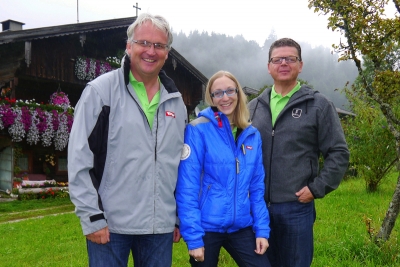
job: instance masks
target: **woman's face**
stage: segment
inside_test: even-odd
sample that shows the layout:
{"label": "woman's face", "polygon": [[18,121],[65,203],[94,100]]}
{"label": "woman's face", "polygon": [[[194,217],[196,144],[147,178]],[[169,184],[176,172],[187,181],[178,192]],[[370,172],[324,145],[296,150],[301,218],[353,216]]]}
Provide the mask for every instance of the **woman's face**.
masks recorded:
{"label": "woman's face", "polygon": [[[232,117],[233,115],[238,102],[238,98],[237,91],[234,91],[229,97],[226,92],[222,94],[222,98],[212,97],[213,104],[217,107],[218,110],[227,116],[230,122],[232,122]],[[231,89],[235,89],[237,90],[235,82],[233,81],[229,78],[225,76],[216,79],[210,89],[211,94],[216,92],[220,90],[225,91]]]}

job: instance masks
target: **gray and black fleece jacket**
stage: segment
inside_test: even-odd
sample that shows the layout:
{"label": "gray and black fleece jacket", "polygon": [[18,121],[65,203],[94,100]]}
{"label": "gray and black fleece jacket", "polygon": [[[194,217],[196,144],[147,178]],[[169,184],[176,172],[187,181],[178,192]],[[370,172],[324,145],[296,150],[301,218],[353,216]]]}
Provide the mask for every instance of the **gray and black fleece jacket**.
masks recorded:
{"label": "gray and black fleece jacket", "polygon": [[177,179],[177,175],[184,139],[184,131],[187,121],[187,111],[181,96],[173,81],[162,71],[158,74],[161,82],[159,105],[151,128],[134,90],[129,81],[130,62],[127,56],[122,68],[104,74],[87,84],[76,107],[68,148],[68,170],[70,197],[76,208],[76,213],[80,220],[84,236],[108,226],[110,232],[122,234],[157,234],[173,232],[176,221],[176,204],[174,194]]}
{"label": "gray and black fleece jacket", "polygon": [[[249,103],[250,114],[252,123],[259,131],[262,137],[263,159],[266,174],[265,179],[266,186],[265,199],[267,203],[279,203],[297,201],[298,199],[295,193],[305,186],[309,188],[315,198],[321,198],[338,187],[348,166],[349,152],[339,118],[333,103],[317,91],[303,85],[290,99],[285,107],[278,116],[274,126],[272,126],[270,103],[271,89],[267,89],[259,96]],[[321,154],[324,159],[323,168],[319,171],[319,158]]]}

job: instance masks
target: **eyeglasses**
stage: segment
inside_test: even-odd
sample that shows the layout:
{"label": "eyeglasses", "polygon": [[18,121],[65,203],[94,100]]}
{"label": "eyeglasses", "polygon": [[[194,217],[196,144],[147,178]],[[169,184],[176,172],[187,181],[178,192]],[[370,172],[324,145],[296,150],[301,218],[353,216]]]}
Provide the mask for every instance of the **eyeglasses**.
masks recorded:
{"label": "eyeglasses", "polygon": [[219,89],[211,93],[210,94],[212,98],[222,98],[224,95],[225,94],[229,97],[234,95],[237,94],[238,90],[237,88],[229,88],[226,90],[221,90]]}
{"label": "eyeglasses", "polygon": [[151,48],[152,45],[154,45],[154,49],[157,50],[165,50],[170,47],[166,44],[156,43],[154,43],[144,40],[133,40],[131,41],[145,48]]}
{"label": "eyeglasses", "polygon": [[286,63],[291,64],[289,63],[294,63],[298,61],[301,61],[300,58],[299,58],[295,56],[289,56],[287,57],[272,57],[269,61],[270,63],[275,64],[282,64],[282,63],[284,59]]}

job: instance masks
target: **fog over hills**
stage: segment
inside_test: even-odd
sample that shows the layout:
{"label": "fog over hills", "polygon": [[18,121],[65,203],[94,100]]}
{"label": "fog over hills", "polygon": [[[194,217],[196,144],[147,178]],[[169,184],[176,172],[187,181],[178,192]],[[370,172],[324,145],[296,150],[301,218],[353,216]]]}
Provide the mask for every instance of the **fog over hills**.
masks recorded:
{"label": "fog over hills", "polygon": [[[257,89],[272,85],[273,81],[269,74],[267,69],[268,57],[268,53],[271,43],[277,39],[275,33],[272,31],[262,47],[254,41],[247,41],[241,36],[237,36],[233,37],[220,34],[194,31],[187,35],[183,33],[174,33],[173,47],[181,54],[195,67],[200,71],[208,78],[213,74],[219,70],[226,70],[232,73],[236,76],[243,87],[245,86]],[[304,64],[302,72],[298,78],[306,81],[316,90],[324,94],[338,107],[344,109],[348,109],[348,104],[344,95],[341,91],[347,83],[353,83],[358,75],[357,70],[353,62],[348,61],[344,62],[338,62],[338,55],[331,52],[331,48],[322,46],[312,47],[311,44],[299,42],[302,49],[302,57]]]}

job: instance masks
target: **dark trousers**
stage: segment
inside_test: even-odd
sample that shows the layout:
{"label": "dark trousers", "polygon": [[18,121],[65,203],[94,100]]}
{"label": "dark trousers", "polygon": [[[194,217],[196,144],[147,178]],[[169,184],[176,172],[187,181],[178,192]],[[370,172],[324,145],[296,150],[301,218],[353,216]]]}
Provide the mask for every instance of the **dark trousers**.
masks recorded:
{"label": "dark trousers", "polygon": [[173,233],[161,234],[135,235],[127,235],[110,233],[110,242],[106,244],[97,244],[87,240],[87,245],[90,267],[127,267],[129,255],[132,252],[135,267],[164,267],[171,266],[172,262]]}
{"label": "dark trousers", "polygon": [[224,233],[206,232],[204,237],[203,237],[205,252],[204,251],[205,258],[204,262],[197,262],[190,256],[190,264],[194,267],[217,267],[221,247],[224,247],[226,251],[230,254],[239,267],[269,267],[271,266],[265,253],[261,255],[255,253],[256,243],[255,235],[250,226],[233,233]]}
{"label": "dark trousers", "polygon": [[308,267],[312,264],[314,246],[313,245],[313,226],[316,216],[314,201],[307,203],[293,202],[272,204],[268,207],[270,216],[270,225],[271,231],[269,241],[270,248],[267,251],[267,255],[273,267]]}

